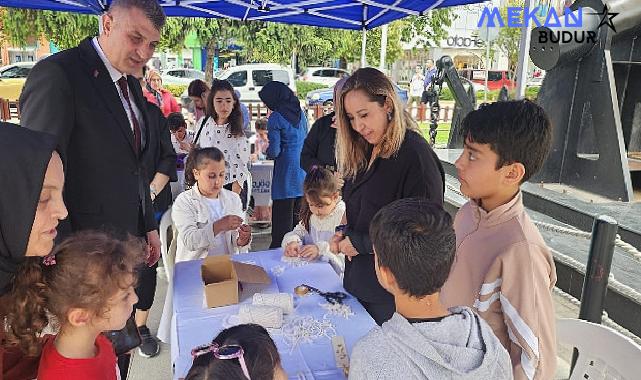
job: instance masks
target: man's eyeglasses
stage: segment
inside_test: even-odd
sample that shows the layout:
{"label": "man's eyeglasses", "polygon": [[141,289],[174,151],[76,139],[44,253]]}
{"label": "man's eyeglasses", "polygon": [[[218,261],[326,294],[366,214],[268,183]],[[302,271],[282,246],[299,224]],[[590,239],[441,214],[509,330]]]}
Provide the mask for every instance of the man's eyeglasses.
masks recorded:
{"label": "man's eyeglasses", "polygon": [[220,346],[214,342],[213,343],[196,347],[191,352],[193,359],[194,359],[200,356],[211,352],[217,359],[225,360],[230,359],[238,359],[243,373],[247,380],[251,380],[244,358],[244,349],[239,345],[228,345]]}

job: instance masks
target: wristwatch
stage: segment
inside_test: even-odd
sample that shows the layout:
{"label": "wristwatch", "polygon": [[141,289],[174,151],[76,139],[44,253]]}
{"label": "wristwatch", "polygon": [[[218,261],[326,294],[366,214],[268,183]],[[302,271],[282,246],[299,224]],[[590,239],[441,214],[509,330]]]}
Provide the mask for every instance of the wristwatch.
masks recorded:
{"label": "wristwatch", "polygon": [[158,194],[157,193],[155,186],[152,184],[151,183],[149,187],[150,191],[150,195],[152,202],[154,201]]}

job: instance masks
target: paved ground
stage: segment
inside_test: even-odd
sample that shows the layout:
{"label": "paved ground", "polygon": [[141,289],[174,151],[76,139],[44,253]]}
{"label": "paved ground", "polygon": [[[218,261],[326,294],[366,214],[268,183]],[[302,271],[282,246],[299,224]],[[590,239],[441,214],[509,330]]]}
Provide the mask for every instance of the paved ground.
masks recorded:
{"label": "paved ground", "polygon": [[[143,358],[135,354],[132,360],[128,380],[158,380],[171,379],[172,375],[170,365],[170,346],[161,343],[161,351],[159,355],[153,358]],[[153,334],[157,330],[162,310],[164,297],[167,283],[162,270],[159,270],[159,278],[156,296],[156,300],[151,310],[148,325]],[[559,347],[559,360],[556,379],[567,379],[569,371],[569,363],[572,353],[571,349],[564,347]],[[578,308],[561,298],[555,296],[556,312],[558,318],[576,318],[578,315]],[[255,236],[254,238],[252,250],[264,250],[269,246],[270,238],[269,234]]]}

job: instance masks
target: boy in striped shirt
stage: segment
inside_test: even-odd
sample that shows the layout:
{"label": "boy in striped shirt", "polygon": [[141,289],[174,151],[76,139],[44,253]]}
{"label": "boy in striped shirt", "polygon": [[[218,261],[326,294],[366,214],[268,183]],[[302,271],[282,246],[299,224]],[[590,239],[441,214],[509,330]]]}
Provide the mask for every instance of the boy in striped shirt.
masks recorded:
{"label": "boy in striped shirt", "polygon": [[456,162],[461,192],[471,199],[457,213],[454,224],[457,248],[456,258],[449,277],[442,289],[442,300],[447,307],[460,306],[471,306],[486,320],[510,355],[515,379],[550,379],[554,376],[556,364],[555,314],[551,291],[556,281],[555,265],[550,252],[538,230],[525,211],[519,186],[540,169],[549,151],[551,142],[551,124],[541,107],[527,100],[517,101],[492,103],[470,113],[463,122],[462,131],[465,141],[463,153]]}

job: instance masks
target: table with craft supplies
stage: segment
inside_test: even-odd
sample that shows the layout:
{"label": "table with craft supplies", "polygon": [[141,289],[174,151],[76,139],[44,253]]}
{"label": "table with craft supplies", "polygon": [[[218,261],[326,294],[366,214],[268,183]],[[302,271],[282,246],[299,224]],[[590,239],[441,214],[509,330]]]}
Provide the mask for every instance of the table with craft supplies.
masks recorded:
{"label": "table with craft supplies", "polygon": [[[239,304],[208,309],[204,305],[204,292],[201,270],[202,259],[177,263],[175,268],[171,348],[172,363],[174,368],[174,379],[185,378],[192,363],[191,348],[208,343],[223,329],[240,323],[238,316],[241,306],[251,305],[255,293],[288,293],[294,296],[294,312],[284,316],[283,328],[277,329],[268,329],[280,353],[282,364],[290,379],[345,379],[344,370],[337,365],[331,337],[335,335],[343,338],[350,355],[357,341],[374,327],[375,323],[356,299],[350,295],[341,302],[350,307],[328,310],[331,306],[323,296],[310,292],[302,296],[295,294],[294,289],[303,283],[324,292],[344,292],[341,280],[328,263],[322,262],[301,263],[282,261],[282,249],[248,253],[232,256],[233,261],[257,265],[263,268],[271,279],[271,284],[263,285],[243,283]],[[306,339],[297,334],[292,335],[291,327],[302,321],[322,326],[322,333]]]}

